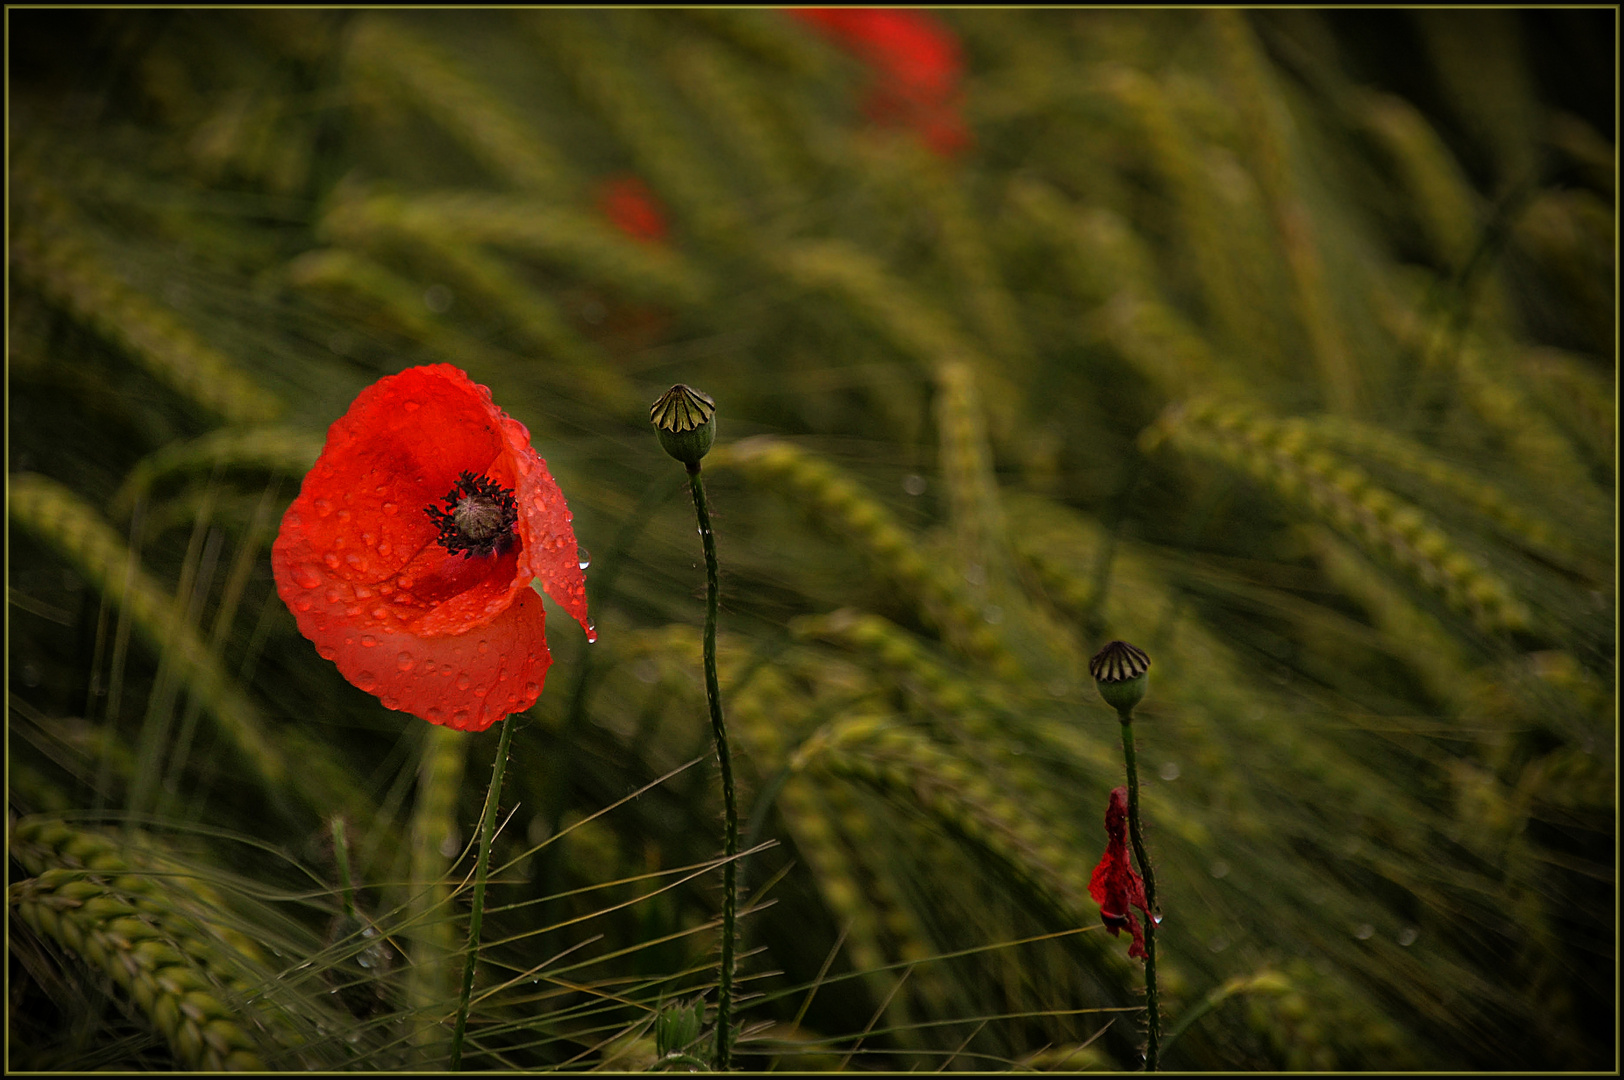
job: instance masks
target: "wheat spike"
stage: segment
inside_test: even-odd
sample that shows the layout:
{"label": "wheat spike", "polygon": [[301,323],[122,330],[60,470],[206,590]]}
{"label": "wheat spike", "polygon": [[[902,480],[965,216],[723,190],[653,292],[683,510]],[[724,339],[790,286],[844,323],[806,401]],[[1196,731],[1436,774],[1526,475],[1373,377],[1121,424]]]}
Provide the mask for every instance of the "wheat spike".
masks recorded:
{"label": "wheat spike", "polygon": [[331,204],[320,225],[324,235],[345,244],[368,246],[392,237],[423,238],[437,247],[458,244],[481,243],[557,262],[590,280],[622,287],[632,295],[681,307],[700,303],[711,289],[704,272],[670,249],[641,244],[622,235],[610,225],[583,212],[517,197],[463,192],[408,197],[370,193],[352,188]]}
{"label": "wheat spike", "polygon": [[1239,396],[1244,385],[1222,368],[1204,336],[1160,296],[1150,253],[1125,218],[1105,207],[1072,207],[1051,186],[1025,178],[1012,179],[1008,195],[1012,209],[1032,224],[1037,242],[1059,254],[1058,267],[1077,296],[1096,307],[1087,324],[1091,336],[1105,339],[1167,399],[1188,393],[1192,385]]}
{"label": "wheat spike", "polygon": [[831,466],[790,445],[771,438],[754,438],[717,449],[708,458],[713,465],[738,468],[749,479],[773,490],[788,492],[825,523],[864,552],[880,573],[899,584],[914,598],[923,616],[940,629],[955,646],[1013,672],[1013,660],[965,590],[958,576],[928,560],[883,504],[875,500]]}
{"label": "wheat spike", "polygon": [[67,488],[43,476],[23,474],[11,477],[8,506],[11,519],[57,551],[115,605],[124,609],[155,651],[171,659],[177,678],[211,713],[254,770],[260,782],[273,790],[290,774],[282,751],[266,734],[258,710],[234,683],[174,602],[141,569],[119,535]]}
{"label": "wheat spike", "polygon": [[1032,345],[1018,315],[1018,305],[1005,285],[993,251],[962,182],[946,165],[921,147],[909,146],[905,157],[907,190],[924,195],[939,232],[943,261],[952,274],[964,305],[987,350],[1013,367],[1012,376],[1022,380],[1033,364]]}
{"label": "wheat spike", "polygon": [[411,866],[409,912],[413,927],[413,959],[407,987],[407,1005],[414,1017],[413,1041],[427,1051],[448,1041],[441,1014],[448,1012],[455,995],[453,960],[457,950],[455,918],[450,906],[451,889],[445,878],[453,862],[447,851],[461,845],[457,814],[460,788],[466,760],[466,738],[452,729],[432,725],[425,733],[418,771],[418,795],[410,823]]}
{"label": "wheat spike", "polygon": [[851,859],[826,808],[820,785],[808,777],[796,775],[786,781],[775,803],[795,842],[796,849],[813,869],[818,890],[835,921],[845,929],[849,961],[855,970],[874,973],[866,978],[875,1001],[883,1001],[890,995],[896,976],[884,970],[889,962],[884,951],[880,926],[873,907],[866,902]]}
{"label": "wheat spike", "polygon": [[796,146],[780,115],[783,107],[764,91],[763,81],[723,50],[701,40],[691,40],[674,50],[669,59],[673,81],[691,102],[709,118],[711,127],[726,143],[737,159],[748,165],[757,184],[766,191],[770,207],[779,213],[793,212],[805,198],[804,177],[810,172],[804,147]]}
{"label": "wheat spike", "polygon": [[[1172,93],[1145,74],[1127,67],[1113,65],[1100,75],[1100,91],[1139,125],[1151,156],[1173,199],[1205,306],[1222,346],[1228,349],[1246,348],[1274,366],[1280,354],[1271,322],[1249,295],[1245,275],[1272,263],[1273,259],[1235,250],[1241,244],[1257,248],[1256,240],[1227,210],[1219,205],[1220,193],[1210,181],[1210,154],[1175,113]],[[1245,198],[1244,184],[1238,174],[1232,194]],[[1198,88],[1186,78],[1179,89],[1195,92]],[[1223,168],[1232,174],[1239,166],[1226,159]]]}
{"label": "wheat spike", "polygon": [[1536,482],[1560,491],[1574,491],[1589,495],[1588,471],[1578,458],[1571,443],[1527,399],[1508,365],[1481,343],[1467,339],[1452,360],[1459,390],[1477,414],[1509,443],[1515,463]]}
{"label": "wheat spike", "polygon": [[923,370],[934,372],[944,363],[962,362],[974,370],[988,409],[989,426],[998,437],[1011,435],[1018,396],[1009,380],[963,336],[949,315],[932,305],[907,284],[887,272],[875,259],[845,240],[797,241],[768,257],[774,266],[798,287],[827,293],[847,304],[901,352],[913,358]]}
{"label": "wheat spike", "polygon": [[1357,553],[1322,527],[1308,529],[1309,540],[1320,564],[1338,587],[1356,599],[1370,614],[1389,643],[1393,656],[1419,673],[1430,691],[1446,702],[1460,702],[1465,698],[1472,664],[1458,641],[1431,615],[1415,606],[1411,600]]}
{"label": "wheat spike", "polygon": [[1088,920],[1093,906],[1087,895],[1088,868],[1079,868],[1036,819],[1020,809],[1018,800],[996,788],[978,768],[941,750],[913,732],[869,717],[835,723],[802,745],[792,762],[793,767],[857,780],[918,807],[952,833],[999,862],[1018,883],[1070,925]]}
{"label": "wheat spike", "polygon": [[1298,322],[1307,335],[1316,368],[1331,411],[1344,415],[1358,413],[1362,394],[1358,370],[1352,363],[1337,311],[1327,290],[1325,265],[1314,235],[1310,213],[1297,186],[1290,162],[1290,151],[1277,116],[1286,106],[1271,85],[1255,39],[1241,12],[1219,9],[1208,14],[1216,30],[1229,80],[1233,84],[1247,146],[1291,279]]}
{"label": "wheat spike", "polygon": [[349,36],[347,57],[359,97],[369,94],[400,95],[430,116],[451,137],[460,142],[490,172],[518,189],[557,194],[566,189],[573,179],[571,166],[499,97],[487,85],[462,71],[459,65],[399,19],[373,14],[358,18]]}
{"label": "wheat spike", "polygon": [[174,473],[230,467],[248,467],[300,477],[315,463],[323,444],[321,437],[295,429],[263,427],[259,428],[224,428],[190,441],[171,444],[145,457],[130,471],[110,505],[110,514],[117,519],[127,517],[138,501],[144,498],[158,479]]}
{"label": "wheat spike", "polygon": [[[588,13],[555,11],[532,13],[523,24],[533,39],[555,59],[577,92],[625,147],[653,186],[671,201],[673,207],[704,239],[731,247],[743,242],[744,222],[733,208],[737,201],[696,151],[692,142],[681,137],[679,125],[663,96],[644,86],[642,77],[629,78],[602,34],[598,20]],[[616,21],[617,28],[637,30],[637,18]]]}
{"label": "wheat spike", "polygon": [[1395,166],[1406,195],[1408,209],[1418,220],[1440,266],[1451,269],[1463,267],[1480,230],[1479,199],[1457,161],[1435,129],[1413,105],[1398,96],[1374,91],[1359,91],[1350,95],[1349,108],[1355,121],[1377,141]]}
{"label": "wheat spike", "polygon": [[244,934],[223,921],[221,898],[207,885],[162,857],[150,840],[123,845],[100,833],[38,816],[13,822],[8,849],[32,876],[8,888],[9,905],[36,931],[57,941],[112,977],[162,1032],[179,1060],[191,1069],[264,1071],[271,1053],[294,1052],[306,1039],[304,1022],[266,996],[276,981],[257,945]]}
{"label": "wheat spike", "polygon": [[1421,479],[1460,500],[1492,521],[1507,537],[1549,557],[1555,557],[1572,566],[1579,557],[1577,545],[1545,515],[1533,511],[1501,490],[1498,486],[1436,456],[1424,446],[1386,429],[1334,417],[1293,418],[1282,422],[1288,434],[1299,432],[1317,444],[1345,448]]}
{"label": "wheat spike", "polygon": [[637,395],[624,375],[604,361],[598,350],[584,340],[570,327],[555,302],[520,280],[507,263],[468,244],[466,238],[444,230],[417,229],[413,235],[449,280],[495,305],[511,319],[524,345],[541,352],[536,368],[557,392],[587,398],[595,408],[628,416]]}
{"label": "wheat spike", "polygon": [[1538,129],[1542,112],[1523,53],[1523,29],[1512,12],[1504,10],[1485,12],[1483,17],[1466,20],[1449,19],[1439,10],[1417,11],[1414,23],[1425,47],[1439,89],[1474,136],[1489,146],[1494,153],[1498,187],[1503,189],[1533,174],[1539,140]]}
{"label": "wheat spike", "polygon": [[995,593],[1009,586],[1010,576],[1007,537],[974,377],[966,364],[950,362],[937,367],[935,411],[940,442],[940,467],[950,498],[953,531],[957,541],[962,570],[983,585],[994,586],[983,594]]}
{"label": "wheat spike", "polygon": [[1204,402],[1170,407],[1141,440],[1148,451],[1165,439],[1187,451],[1210,457],[1261,480],[1298,507],[1330,523],[1372,553],[1402,566],[1457,608],[1468,612],[1481,629],[1493,633],[1529,626],[1530,613],[1505,582],[1451,540],[1427,515],[1373,484],[1366,473],[1323,450],[1314,449],[1297,431],[1245,408]]}
{"label": "wheat spike", "polygon": [[28,284],[145,367],[151,375],[194,404],[233,423],[265,422],[281,412],[281,402],[240,371],[234,362],[157,303],[122,279],[99,253],[94,239],[61,199],[30,196],[34,205],[29,213],[17,216],[10,249],[14,280]]}
{"label": "wheat spike", "polygon": [[1616,379],[1604,373],[1600,365],[1565,351],[1548,347],[1535,347],[1521,352],[1518,370],[1543,407],[1566,420],[1566,430],[1575,434],[1591,455],[1592,461],[1603,468],[1609,481],[1616,478],[1616,412],[1610,405],[1614,404]]}

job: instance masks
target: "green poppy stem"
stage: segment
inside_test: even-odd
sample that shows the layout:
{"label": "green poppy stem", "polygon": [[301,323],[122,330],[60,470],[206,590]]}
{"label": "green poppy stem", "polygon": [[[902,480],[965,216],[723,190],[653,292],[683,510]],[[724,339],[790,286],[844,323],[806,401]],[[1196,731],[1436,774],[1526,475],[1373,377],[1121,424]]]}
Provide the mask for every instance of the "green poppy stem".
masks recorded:
{"label": "green poppy stem", "polygon": [[491,848],[505,767],[508,758],[513,722],[511,717],[502,722],[499,745],[493,769],[492,778],[482,816],[464,973],[451,1046],[450,1071],[459,1071],[481,936],[485,889]]}
{"label": "green poppy stem", "polygon": [[714,1067],[719,1071],[730,1068],[731,1056],[732,997],[737,897],[738,814],[729,746],[723,718],[716,661],[716,631],[719,608],[719,572],[713,532],[699,464],[695,462],[686,465],[705,556],[707,583],[707,600],[703,647],[703,660],[707,696],[723,791],[725,831],[724,852],[724,886],[721,951]]}
{"label": "green poppy stem", "polygon": [[1159,1043],[1160,1025],[1158,992],[1156,976],[1155,914],[1157,910],[1154,874],[1144,846],[1139,807],[1137,767],[1130,709],[1119,711],[1120,727],[1126,765],[1130,838],[1143,882],[1148,913],[1145,926],[1147,1025],[1146,1071],[1157,1071],[1159,1067]]}

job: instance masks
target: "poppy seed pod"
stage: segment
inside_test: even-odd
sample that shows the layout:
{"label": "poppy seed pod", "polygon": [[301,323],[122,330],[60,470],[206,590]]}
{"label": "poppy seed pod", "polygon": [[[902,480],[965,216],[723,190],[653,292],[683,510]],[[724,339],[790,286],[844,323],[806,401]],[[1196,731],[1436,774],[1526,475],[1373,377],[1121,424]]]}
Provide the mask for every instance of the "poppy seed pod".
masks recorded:
{"label": "poppy seed pod", "polygon": [[715,433],[715,402],[709,395],[682,384],[676,384],[651,405],[650,418],[656,429],[661,444],[668,454],[694,471],[712,446]]}
{"label": "poppy seed pod", "polygon": [[1128,721],[1130,712],[1144,697],[1150,660],[1147,654],[1131,644],[1118,640],[1107,644],[1090,661],[1089,668],[1102,698],[1118,712],[1124,722]]}

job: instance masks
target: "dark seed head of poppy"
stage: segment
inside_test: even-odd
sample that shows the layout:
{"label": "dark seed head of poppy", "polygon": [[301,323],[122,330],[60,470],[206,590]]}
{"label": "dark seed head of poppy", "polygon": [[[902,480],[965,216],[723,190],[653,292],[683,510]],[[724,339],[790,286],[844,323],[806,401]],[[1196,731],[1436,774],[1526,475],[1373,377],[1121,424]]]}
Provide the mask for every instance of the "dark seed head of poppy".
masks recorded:
{"label": "dark seed head of poppy", "polygon": [[451,554],[461,553],[466,558],[506,553],[513,545],[518,517],[516,499],[511,491],[482,476],[464,470],[452,491],[445,496],[446,511],[430,505],[424,511],[440,531],[436,541]]}
{"label": "dark seed head of poppy", "polygon": [[1118,640],[1108,643],[1090,661],[1089,670],[1103,699],[1125,718],[1144,696],[1150,658],[1141,650],[1126,642]]}
{"label": "dark seed head of poppy", "polygon": [[710,449],[715,437],[715,402],[709,395],[682,384],[676,384],[651,405],[650,417],[662,446],[670,455],[688,466],[690,472],[696,471],[700,461]]}

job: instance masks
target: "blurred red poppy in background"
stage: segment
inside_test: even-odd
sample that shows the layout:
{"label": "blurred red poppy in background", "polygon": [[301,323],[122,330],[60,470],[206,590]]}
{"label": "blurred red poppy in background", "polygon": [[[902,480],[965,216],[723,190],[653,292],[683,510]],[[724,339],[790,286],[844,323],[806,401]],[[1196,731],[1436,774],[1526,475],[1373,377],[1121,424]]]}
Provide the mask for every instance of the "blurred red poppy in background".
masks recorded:
{"label": "blurred red poppy in background", "polygon": [[569,510],[545,463],[530,446],[528,429],[495,407],[490,392],[453,365],[434,364],[391,375],[362,391],[345,415],[331,425],[323,451],[285,515],[271,551],[278,593],[293,613],[300,631],[356,686],[379,697],[385,705],[455,729],[478,731],[536,702],[551,660],[544,636],[545,608],[530,583],[535,581],[595,639],[587,614],[585,588]]}
{"label": "blurred red poppy in background", "polygon": [[1128,825],[1127,788],[1119,787],[1112,791],[1105,817],[1108,844],[1104,856],[1093,872],[1089,887],[1091,897],[1100,905],[1102,922],[1115,937],[1123,927],[1128,929],[1133,940],[1128,956],[1143,959],[1146,955],[1142,929],[1130,906],[1137,906],[1149,916],[1142,878],[1132,867],[1129,859],[1127,831]]}
{"label": "blurred red poppy in background", "polygon": [[597,196],[598,209],[609,221],[624,233],[636,240],[656,244],[664,242],[669,231],[663,208],[651,189],[638,177],[629,174],[607,178],[599,186]]}
{"label": "blurred red poppy in background", "polygon": [[950,158],[969,148],[972,138],[961,117],[963,60],[958,38],[948,27],[927,12],[910,9],[841,8],[837,9],[790,9],[789,14],[813,26],[870,66],[876,77],[865,103],[865,110],[878,124],[915,129],[936,154]]}

